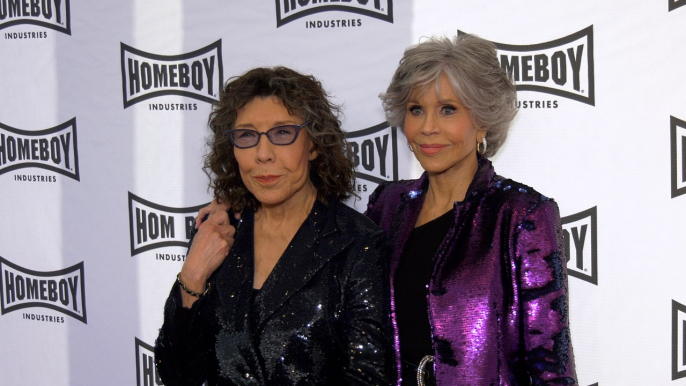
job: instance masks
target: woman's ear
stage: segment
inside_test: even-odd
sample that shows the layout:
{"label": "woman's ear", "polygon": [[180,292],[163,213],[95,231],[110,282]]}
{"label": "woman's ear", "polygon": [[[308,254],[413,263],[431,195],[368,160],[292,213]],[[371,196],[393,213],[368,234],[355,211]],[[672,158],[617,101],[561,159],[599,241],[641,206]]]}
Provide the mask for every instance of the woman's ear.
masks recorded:
{"label": "woman's ear", "polygon": [[483,129],[477,129],[477,143],[482,143],[483,139],[484,138],[485,138],[487,134],[487,130]]}
{"label": "woman's ear", "polygon": [[315,148],[314,144],[312,143],[311,142],[310,147],[309,161],[312,161],[318,157],[318,152]]}

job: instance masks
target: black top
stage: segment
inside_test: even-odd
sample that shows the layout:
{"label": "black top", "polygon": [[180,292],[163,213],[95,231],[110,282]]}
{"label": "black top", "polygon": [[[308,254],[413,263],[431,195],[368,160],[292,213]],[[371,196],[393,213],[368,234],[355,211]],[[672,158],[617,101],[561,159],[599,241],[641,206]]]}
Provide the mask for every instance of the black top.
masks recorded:
{"label": "black top", "polygon": [[251,295],[251,307],[250,311],[251,323],[251,332],[255,340],[259,337],[257,325],[259,320],[260,304],[259,299],[257,298],[260,292],[260,289],[253,288]]}
{"label": "black top", "polygon": [[396,314],[399,333],[401,358],[403,358],[402,374],[403,384],[416,384],[416,371],[420,361],[426,355],[433,355],[434,351],[432,347],[431,332],[428,313],[427,294],[427,289],[433,265],[433,258],[454,220],[454,211],[451,210],[437,218],[412,230],[404,249],[396,273],[395,286]]}
{"label": "black top", "polygon": [[253,300],[254,254],[254,213],[248,209],[243,212],[243,225],[238,228],[230,254],[209,280],[211,288],[207,295],[196,301],[190,309],[183,308],[178,299],[179,285],[175,284],[165,306],[164,322],[155,346],[155,360],[159,376],[167,386],[200,385],[204,380],[209,385],[253,386],[268,385],[391,385],[395,379],[388,279],[386,239],[382,231],[366,217],[341,203],[331,201],[328,207],[317,201],[307,219],[300,228]]}

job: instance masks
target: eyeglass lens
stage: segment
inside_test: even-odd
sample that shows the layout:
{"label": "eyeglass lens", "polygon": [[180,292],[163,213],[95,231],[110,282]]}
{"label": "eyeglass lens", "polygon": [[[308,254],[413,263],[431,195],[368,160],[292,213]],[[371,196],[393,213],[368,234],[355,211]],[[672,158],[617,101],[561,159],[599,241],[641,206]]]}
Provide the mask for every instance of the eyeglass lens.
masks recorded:
{"label": "eyeglass lens", "polygon": [[[280,127],[275,127],[269,130],[265,133],[271,143],[278,145],[287,145],[294,142],[298,130],[298,126],[278,126]],[[243,148],[256,146],[262,134],[254,130],[246,129],[236,129],[231,133],[234,144],[238,147]]]}

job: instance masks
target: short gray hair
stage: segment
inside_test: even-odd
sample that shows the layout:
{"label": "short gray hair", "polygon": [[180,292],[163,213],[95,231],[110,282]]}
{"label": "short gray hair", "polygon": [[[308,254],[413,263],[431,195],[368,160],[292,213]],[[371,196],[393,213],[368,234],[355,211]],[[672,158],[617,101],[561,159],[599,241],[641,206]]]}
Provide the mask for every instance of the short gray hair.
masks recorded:
{"label": "short gray hair", "polygon": [[517,98],[515,86],[510,75],[502,69],[497,58],[495,45],[476,36],[464,34],[450,39],[446,37],[432,37],[406,49],[386,93],[380,94],[389,125],[403,129],[406,112],[406,106],[411,93],[417,88],[424,88],[436,83],[442,74],[446,75],[455,93],[470,111],[473,123],[479,129],[485,129],[488,145],[484,157],[494,156],[506,139],[509,127],[517,112]]}

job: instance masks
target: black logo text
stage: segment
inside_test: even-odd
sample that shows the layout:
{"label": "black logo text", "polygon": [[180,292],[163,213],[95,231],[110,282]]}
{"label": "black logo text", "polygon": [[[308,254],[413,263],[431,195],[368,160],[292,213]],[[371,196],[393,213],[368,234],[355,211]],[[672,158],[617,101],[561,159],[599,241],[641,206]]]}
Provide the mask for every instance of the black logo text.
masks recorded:
{"label": "black logo text", "polygon": [[397,137],[397,129],[389,126],[385,121],[384,123],[359,131],[346,133],[346,139],[348,143],[347,150],[347,156],[352,162],[356,170],[356,176],[361,179],[379,184],[385,181],[398,181],[398,160]]}
{"label": "black logo text", "polygon": [[137,386],[149,386],[164,385],[158,374],[154,361],[154,351],[153,347],[135,337],[136,365],[136,372]]}
{"label": "black logo text", "polygon": [[674,117],[670,117],[670,134],[671,156],[671,197],[674,198],[683,194],[686,193],[686,122]]}
{"label": "black logo text", "polygon": [[211,103],[219,100],[218,96],[223,84],[223,68],[222,61],[221,40],[205,47],[187,54],[168,56],[153,54],[142,51],[121,43],[121,64],[123,97],[124,109],[143,100],[165,95],[180,95]]}
{"label": "black logo text", "polygon": [[[494,42],[498,50],[498,56],[502,68],[512,75],[518,91],[535,91],[559,96],[585,103],[591,105],[595,105],[594,84],[593,37],[593,25],[565,37],[544,43],[529,45],[513,45]],[[458,30],[458,34],[465,33]]]}
{"label": "black logo text", "polygon": [[42,272],[26,269],[10,262],[0,256],[0,285],[1,315],[17,310],[30,307],[41,307],[51,309],[63,313],[86,324],[86,310],[84,280],[84,266],[82,262],[71,267],[56,271]]}
{"label": "black logo text", "polygon": [[[143,199],[129,192],[129,211],[131,256],[157,248],[172,246],[187,246],[194,226],[195,214],[207,204],[185,208],[174,208],[161,205]],[[186,256],[168,255],[162,254],[157,260],[180,261]]]}
{"label": "black logo text", "polygon": [[571,276],[596,285],[598,284],[597,260],[597,206],[569,216],[561,218],[563,231],[568,273]]}
{"label": "black logo text", "polygon": [[684,305],[672,300],[672,380],[683,378],[686,378],[686,305]]}
{"label": "black logo text", "polygon": [[668,0],[668,11],[670,11],[670,12],[682,6],[686,5],[686,0]]}
{"label": "black logo text", "polygon": [[36,25],[55,30],[66,34],[71,35],[69,0],[0,0],[0,29],[22,24]]}
{"label": "black logo text", "polygon": [[80,179],[79,173],[76,131],[76,119],[74,118],[64,123],[49,129],[38,131],[29,131],[17,129],[0,123],[0,174],[21,168],[37,167],[59,173],[76,180]]}
{"label": "black logo text", "polygon": [[330,11],[338,11],[349,12],[363,15],[393,23],[393,7],[392,0],[276,0],[276,6],[277,28],[282,26],[294,20],[316,13]]}

